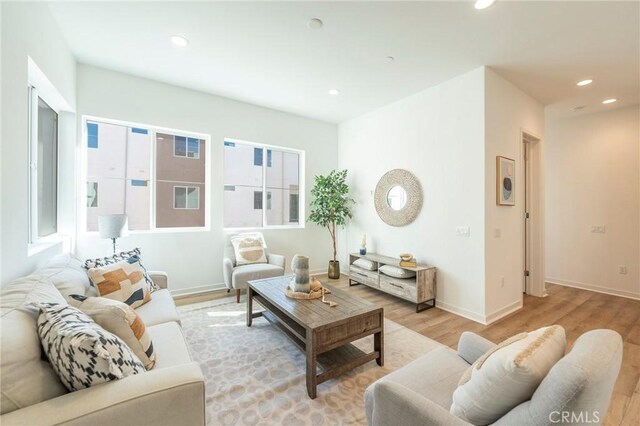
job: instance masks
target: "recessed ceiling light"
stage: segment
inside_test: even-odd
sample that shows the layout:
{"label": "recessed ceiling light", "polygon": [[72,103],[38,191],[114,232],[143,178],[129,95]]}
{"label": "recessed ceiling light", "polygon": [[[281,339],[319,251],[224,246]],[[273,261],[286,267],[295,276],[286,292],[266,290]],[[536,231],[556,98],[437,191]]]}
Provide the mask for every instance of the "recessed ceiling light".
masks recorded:
{"label": "recessed ceiling light", "polygon": [[590,84],[594,81],[591,79],[584,79],[586,80],[579,81],[577,84],[577,86],[585,86]]}
{"label": "recessed ceiling light", "polygon": [[311,29],[319,29],[323,27],[323,21],[318,18],[311,18],[307,23],[307,27]]}
{"label": "recessed ceiling light", "polygon": [[479,10],[488,8],[489,7],[494,4],[494,2],[497,0],[476,0],[474,7]]}
{"label": "recessed ceiling light", "polygon": [[329,95],[336,96],[340,94],[340,91],[337,89],[330,89],[328,92]]}
{"label": "recessed ceiling light", "polygon": [[615,98],[612,98],[604,100],[601,102],[604,104],[610,104],[615,102],[618,100]]}
{"label": "recessed ceiling light", "polygon": [[188,45],[189,44],[189,40],[182,36],[178,35],[171,35],[170,38],[172,44],[178,47],[184,47]]}

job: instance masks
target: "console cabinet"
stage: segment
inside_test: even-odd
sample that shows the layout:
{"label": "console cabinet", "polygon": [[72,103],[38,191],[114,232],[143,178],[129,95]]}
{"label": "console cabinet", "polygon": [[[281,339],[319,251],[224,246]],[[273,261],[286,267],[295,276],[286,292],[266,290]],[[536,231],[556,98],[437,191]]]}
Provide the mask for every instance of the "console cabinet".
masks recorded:
{"label": "console cabinet", "polygon": [[[416,313],[435,306],[436,300],[436,267],[418,264],[415,268],[400,267],[400,259],[371,253],[363,255],[356,253],[351,253],[349,263],[349,286],[361,284],[374,288],[416,304]],[[402,279],[388,276],[379,271],[379,266],[390,265],[417,273],[415,277]],[[375,271],[364,269],[352,264],[359,258],[367,259],[375,263],[377,267]]]}

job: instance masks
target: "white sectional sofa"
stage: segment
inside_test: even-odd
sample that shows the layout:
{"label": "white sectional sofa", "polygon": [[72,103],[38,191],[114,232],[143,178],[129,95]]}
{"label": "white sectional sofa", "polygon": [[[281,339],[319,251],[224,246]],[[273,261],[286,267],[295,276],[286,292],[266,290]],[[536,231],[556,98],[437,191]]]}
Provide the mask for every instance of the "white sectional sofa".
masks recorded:
{"label": "white sectional sofa", "polygon": [[205,421],[204,379],[198,364],[192,360],[180,326],[180,319],[167,285],[167,275],[160,272],[150,272],[152,280],[162,288],[152,294],[152,300],[136,310],[146,325],[157,355],[156,365],[151,371],[70,393],[61,384],[42,351],[36,327],[37,311],[31,303],[46,302],[66,303],[64,297],[71,294],[96,295],[79,260],[70,255],[60,255],[53,258],[47,266],[26,277],[4,285],[0,294],[0,335],[1,339],[0,378],[1,393],[0,408],[0,422],[3,426],[14,425],[56,425],[60,424],[123,425],[203,425]]}

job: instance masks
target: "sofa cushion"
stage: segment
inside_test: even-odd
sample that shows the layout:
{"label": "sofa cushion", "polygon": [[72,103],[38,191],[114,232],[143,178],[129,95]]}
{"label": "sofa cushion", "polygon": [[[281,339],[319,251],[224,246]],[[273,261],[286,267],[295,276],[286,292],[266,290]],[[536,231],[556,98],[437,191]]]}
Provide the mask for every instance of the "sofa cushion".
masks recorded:
{"label": "sofa cushion", "polygon": [[175,322],[180,324],[180,318],[172,296],[168,289],[162,289],[153,293],[153,297],[151,301],[137,308],[136,312],[141,318],[147,327],[168,322]]}
{"label": "sofa cushion", "polygon": [[[453,392],[456,388],[460,378],[469,366],[467,362],[460,358],[454,350],[444,346],[440,346],[408,364],[404,367],[385,376],[379,381],[393,381],[406,387],[436,404],[448,410],[451,404]],[[371,398],[373,384],[367,391]]]}
{"label": "sofa cushion", "polygon": [[481,425],[491,424],[521,403],[530,399],[551,368],[563,357],[566,343],[564,329],[558,325],[547,327],[528,333],[522,333],[494,347],[476,361],[470,368],[470,374],[466,373],[461,380],[460,384],[453,394],[453,402],[449,412],[472,424]]}
{"label": "sofa cushion", "polygon": [[50,279],[59,292],[65,297],[71,294],[78,294],[85,295],[87,291],[91,286],[89,278],[85,269],[84,269],[81,261],[70,254],[69,253],[56,255],[50,260],[47,265],[35,272],[35,274],[45,276]]}
{"label": "sofa cushion", "polygon": [[104,297],[123,302],[134,308],[141,306],[151,300],[151,294],[144,278],[144,271],[141,266],[137,256],[133,256],[124,261],[100,267],[89,269],[88,273],[90,278],[97,290],[99,296]]}
{"label": "sofa cushion", "polygon": [[233,271],[232,276],[232,286],[236,289],[243,289],[247,287],[248,281],[269,278],[284,275],[284,268],[276,265],[268,264],[253,264],[249,265],[237,266]]}
{"label": "sofa cushion", "polygon": [[18,279],[4,286],[0,294],[0,382],[1,386],[0,415],[68,393],[58,378],[52,367],[43,357],[36,325],[39,309],[34,306],[38,303],[49,302],[66,304],[65,300],[47,277],[32,275]]}
{"label": "sofa cushion", "polygon": [[262,234],[258,233],[244,233],[231,237],[230,241],[234,249],[235,258],[235,262],[238,266],[243,265],[261,263],[267,263],[267,257],[264,249],[266,245]]}
{"label": "sofa cushion", "polygon": [[192,362],[187,343],[180,327],[177,322],[169,322],[148,327],[148,331],[153,341],[156,348],[157,358],[156,364],[154,370]]}
{"label": "sofa cushion", "polygon": [[140,266],[144,272],[144,278],[149,288],[149,291],[153,292],[160,289],[158,285],[154,283],[146,269],[142,264],[141,259],[141,248],[135,248],[132,250],[119,252],[107,257],[90,259],[85,260],[83,267],[87,270],[94,268],[102,267],[127,260],[132,257],[137,257],[140,262]]}
{"label": "sofa cushion", "polygon": [[148,332],[144,323],[135,310],[125,303],[101,297],[89,297],[81,295],[71,295],[66,299],[70,305],[79,309],[84,313],[91,317],[95,322],[106,330],[122,339],[141,361],[147,370],[153,369],[156,357],[153,344]]}
{"label": "sofa cushion", "polygon": [[78,309],[71,306],[52,303],[44,303],[38,305],[41,311],[37,321],[38,331],[43,348],[54,369],[62,382],[68,390],[75,391],[110,381],[145,372],[144,366],[130,348],[117,336],[103,329],[88,316]]}

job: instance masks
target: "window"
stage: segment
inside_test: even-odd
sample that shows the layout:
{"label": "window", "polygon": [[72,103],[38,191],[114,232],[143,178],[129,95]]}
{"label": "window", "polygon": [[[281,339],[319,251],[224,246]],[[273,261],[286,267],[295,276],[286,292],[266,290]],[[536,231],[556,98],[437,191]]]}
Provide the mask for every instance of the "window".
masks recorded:
{"label": "window", "polygon": [[87,119],[86,124],[86,156],[86,231],[98,231],[98,216],[106,214],[128,214],[129,230],[138,231],[153,230],[163,228],[196,228],[205,227],[205,189],[206,163],[203,155],[206,141],[205,137],[180,133],[157,128],[136,126],[99,119]]}
{"label": "window", "polygon": [[178,157],[182,157],[195,159],[199,159],[200,155],[200,143],[199,139],[175,135],[173,144],[174,144],[174,156]]}
{"label": "window", "polygon": [[199,209],[199,187],[192,187],[174,186],[174,209],[192,209],[196,210]]}
{"label": "window", "polygon": [[285,148],[273,147],[238,141],[224,141],[224,174],[223,211],[225,228],[261,228],[275,226],[299,226],[303,200],[300,199],[301,169],[305,153]]}
{"label": "window", "polygon": [[29,153],[30,179],[30,242],[35,243],[40,239],[57,233],[57,195],[58,181],[57,176],[58,146],[58,114],[42,99],[38,95],[36,88],[30,87],[29,107],[30,145]]}

